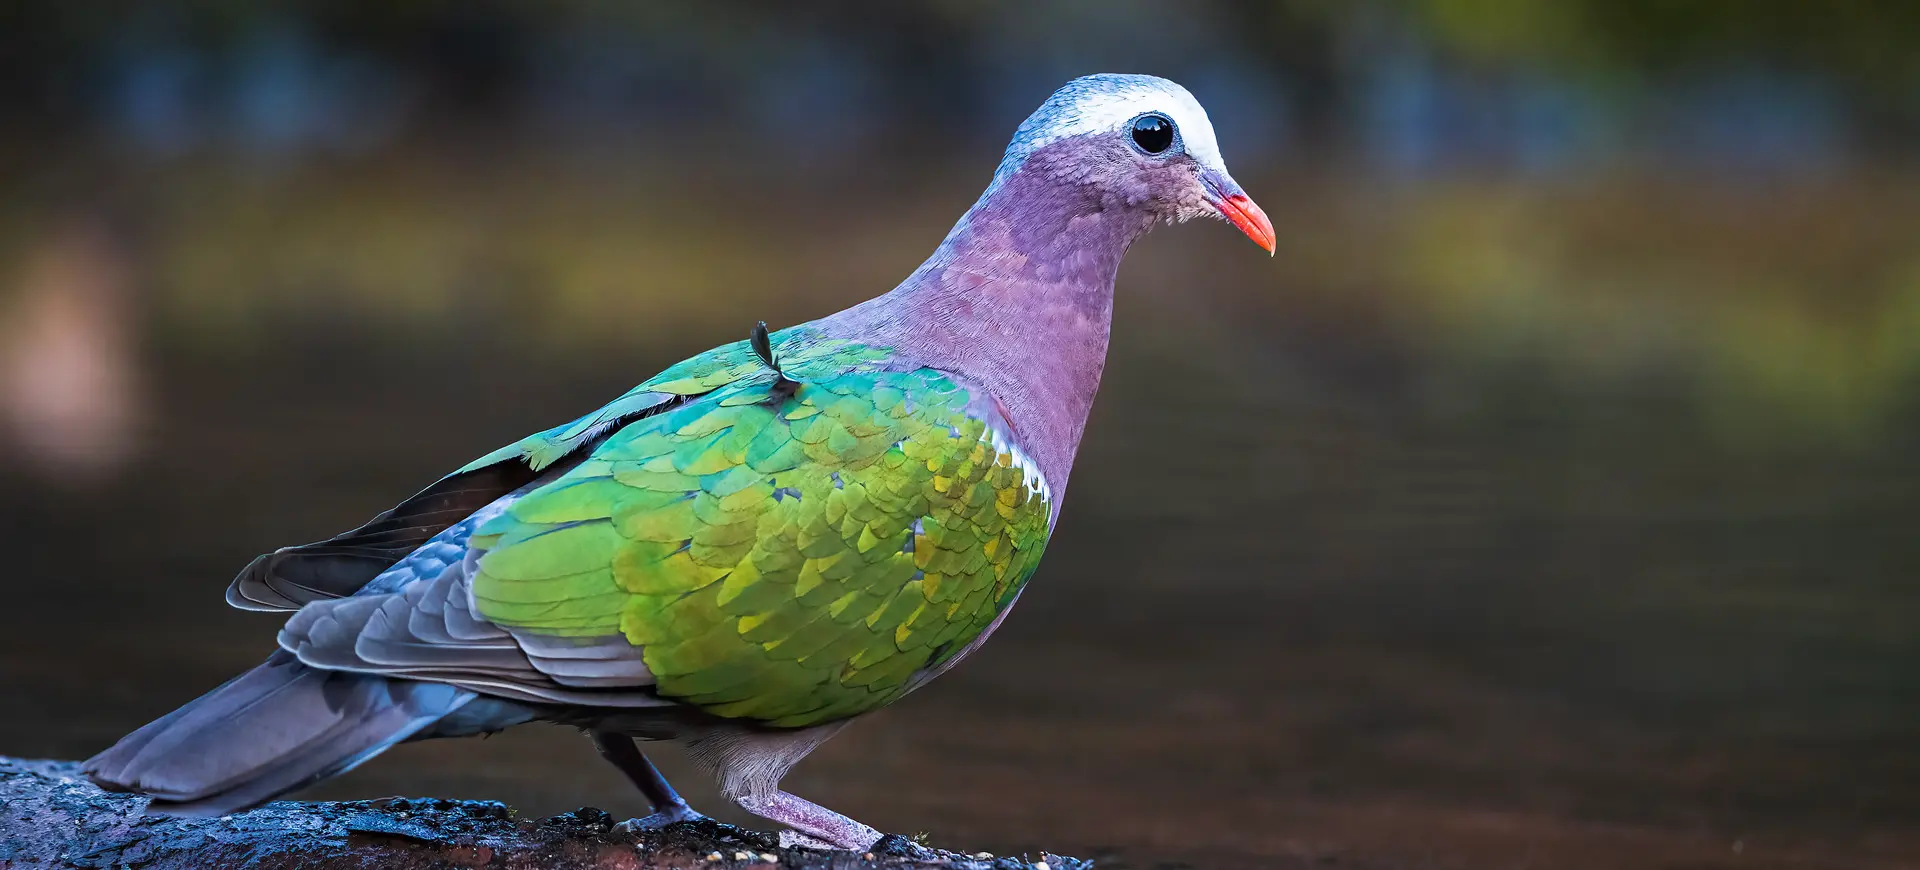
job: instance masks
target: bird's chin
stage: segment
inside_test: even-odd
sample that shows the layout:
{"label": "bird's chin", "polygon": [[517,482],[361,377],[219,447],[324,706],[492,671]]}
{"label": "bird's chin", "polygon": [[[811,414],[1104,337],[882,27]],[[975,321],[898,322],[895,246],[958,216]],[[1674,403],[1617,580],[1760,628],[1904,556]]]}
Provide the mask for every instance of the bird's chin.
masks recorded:
{"label": "bird's chin", "polygon": [[1167,224],[1183,224],[1196,219],[1206,219],[1228,221],[1226,217],[1212,199],[1203,195],[1197,195],[1190,198],[1183,198],[1176,207],[1164,210],[1162,217]]}
{"label": "bird's chin", "polygon": [[1164,211],[1161,216],[1163,222],[1170,225],[1186,223],[1197,218],[1222,218],[1215,209],[1204,205],[1184,205],[1178,208]]}

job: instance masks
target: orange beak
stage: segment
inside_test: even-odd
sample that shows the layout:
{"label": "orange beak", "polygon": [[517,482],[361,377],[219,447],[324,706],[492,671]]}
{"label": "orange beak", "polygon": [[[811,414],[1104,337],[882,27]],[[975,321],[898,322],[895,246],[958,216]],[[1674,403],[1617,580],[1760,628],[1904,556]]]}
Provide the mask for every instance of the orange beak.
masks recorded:
{"label": "orange beak", "polygon": [[1270,256],[1274,254],[1277,238],[1269,219],[1262,209],[1243,192],[1226,198],[1220,205],[1222,213],[1226,218],[1257,244],[1268,252]]}
{"label": "orange beak", "polygon": [[1210,201],[1225,218],[1271,255],[1275,252],[1276,234],[1266,214],[1233,180],[1222,172],[1208,172],[1202,174],[1201,180]]}

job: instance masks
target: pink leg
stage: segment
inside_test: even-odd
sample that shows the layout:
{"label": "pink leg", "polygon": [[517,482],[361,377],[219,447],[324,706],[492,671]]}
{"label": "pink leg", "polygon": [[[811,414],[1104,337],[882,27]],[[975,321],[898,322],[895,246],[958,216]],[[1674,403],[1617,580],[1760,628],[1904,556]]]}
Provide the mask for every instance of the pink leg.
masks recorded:
{"label": "pink leg", "polygon": [[783,845],[865,851],[882,837],[880,832],[857,821],[781,790],[778,783],[787,771],[846,723],[842,722],[798,731],[757,730],[737,727],[717,728],[686,743],[692,755],[714,771],[722,792],[743,809],[788,827],[780,836]]}
{"label": "pink leg", "polygon": [[883,836],[879,831],[843,815],[776,788],[769,793],[737,796],[728,794],[741,807],[755,814],[787,826],[792,830],[780,832],[782,846],[824,847],[864,852]]}

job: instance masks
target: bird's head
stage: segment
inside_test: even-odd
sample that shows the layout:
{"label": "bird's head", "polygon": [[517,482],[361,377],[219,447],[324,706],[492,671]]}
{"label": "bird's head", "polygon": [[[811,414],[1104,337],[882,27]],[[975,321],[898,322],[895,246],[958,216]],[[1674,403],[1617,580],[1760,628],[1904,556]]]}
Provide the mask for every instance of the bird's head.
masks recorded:
{"label": "bird's head", "polygon": [[1058,90],[1019,127],[995,176],[996,187],[1018,172],[1040,172],[1059,182],[1080,185],[1099,199],[1101,207],[1141,210],[1162,221],[1181,222],[1204,215],[1226,219],[1272,254],[1276,235],[1268,218],[1231,177],[1221,156],[1207,112],[1184,87],[1166,79],[1145,75],[1097,74],[1074,79]]}

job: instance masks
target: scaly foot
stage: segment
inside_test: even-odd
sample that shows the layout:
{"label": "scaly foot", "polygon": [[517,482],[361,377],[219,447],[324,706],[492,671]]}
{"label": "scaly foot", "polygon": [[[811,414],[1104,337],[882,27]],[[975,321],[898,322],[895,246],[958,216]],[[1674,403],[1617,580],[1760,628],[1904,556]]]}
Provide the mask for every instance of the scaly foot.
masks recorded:
{"label": "scaly foot", "polygon": [[834,844],[791,829],[783,829],[778,832],[779,843],[782,848],[801,848],[824,851],[841,851],[840,847]]}
{"label": "scaly foot", "polygon": [[699,821],[708,818],[683,804],[659,810],[645,817],[631,819],[615,824],[613,830],[617,833],[632,834],[644,831],[653,831],[680,822]]}

